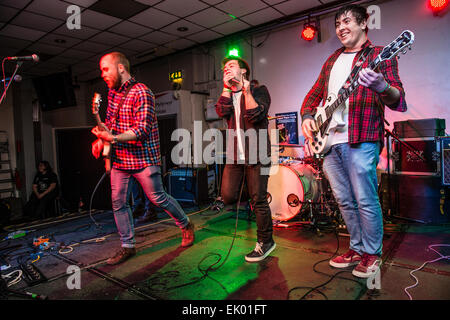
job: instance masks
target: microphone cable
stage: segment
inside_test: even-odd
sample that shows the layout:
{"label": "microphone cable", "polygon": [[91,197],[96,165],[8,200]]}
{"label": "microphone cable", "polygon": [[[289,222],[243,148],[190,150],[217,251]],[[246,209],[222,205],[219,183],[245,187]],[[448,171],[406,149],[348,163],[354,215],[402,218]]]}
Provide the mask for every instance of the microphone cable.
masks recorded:
{"label": "microphone cable", "polygon": [[91,219],[96,226],[98,228],[102,228],[101,224],[99,223],[93,218],[92,213],[92,204],[93,198],[97,190],[97,189],[103,180],[106,176],[106,172],[104,172],[104,173],[100,179],[95,187],[93,192],[92,193],[90,200],[89,210],[89,214]]}
{"label": "microphone cable", "polygon": [[[243,189],[245,182],[246,174],[245,165],[244,167],[244,172],[240,189],[239,196],[237,203],[234,235],[226,256],[223,260],[221,264],[214,268],[222,259],[222,257],[219,253],[211,252],[207,254],[198,262],[197,267],[198,271],[202,274],[202,276],[192,281],[178,285],[166,288],[157,289],[157,291],[167,291],[184,287],[200,282],[208,277],[219,284],[228,295],[229,293],[223,285],[215,279],[210,276],[208,272],[212,272],[216,271],[222,267],[228,259],[234,245],[235,239],[237,234],[237,230],[239,215],[239,210]],[[158,282],[149,284],[149,282],[156,279],[160,281],[165,276],[162,274],[160,274],[146,281],[151,290],[156,290],[152,286],[162,285]],[[218,257],[217,261],[205,268],[201,268],[201,263],[213,256]],[[172,275],[173,273],[177,273],[177,271],[169,271],[164,273]]]}

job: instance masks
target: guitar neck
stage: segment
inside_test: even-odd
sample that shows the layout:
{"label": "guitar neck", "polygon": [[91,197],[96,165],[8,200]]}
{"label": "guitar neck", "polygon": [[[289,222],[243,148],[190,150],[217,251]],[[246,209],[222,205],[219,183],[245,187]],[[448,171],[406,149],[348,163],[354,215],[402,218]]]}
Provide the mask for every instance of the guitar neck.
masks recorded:
{"label": "guitar neck", "polygon": [[[343,91],[333,103],[327,107],[325,111],[327,116],[327,117],[331,117],[334,111],[343,104],[352,93],[359,87],[358,76],[356,76],[354,80],[349,86],[349,87],[342,90]],[[368,67],[372,70],[374,70],[379,64],[381,60],[380,59],[378,55],[375,60],[370,63]]]}

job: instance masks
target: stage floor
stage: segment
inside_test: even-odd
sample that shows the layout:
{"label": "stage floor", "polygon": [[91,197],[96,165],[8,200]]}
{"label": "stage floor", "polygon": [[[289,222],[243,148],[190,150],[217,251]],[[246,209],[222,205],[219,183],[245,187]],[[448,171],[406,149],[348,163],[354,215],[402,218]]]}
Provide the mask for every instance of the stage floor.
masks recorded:
{"label": "stage floor", "polygon": [[[256,224],[242,206],[236,223],[236,210],[232,207],[226,207],[221,212],[206,210],[199,212],[192,209],[186,210],[195,225],[196,233],[195,244],[188,248],[181,248],[181,233],[172,220],[163,213],[159,213],[159,222],[136,226],[137,255],[117,266],[108,266],[105,262],[120,246],[111,211],[98,211],[93,214],[97,227],[87,214],[74,216],[68,220],[37,227],[35,231],[23,238],[1,242],[0,250],[8,246],[23,245],[10,253],[7,257],[12,266],[11,271],[17,266],[17,256],[28,257],[33,238],[43,235],[52,235],[55,241],[73,245],[63,254],[48,250],[34,263],[48,280],[28,288],[23,280],[10,288],[47,296],[51,300],[69,299],[94,300],[139,300],[148,299],[181,300],[297,300],[301,298],[308,300],[409,300],[403,288],[413,285],[416,281],[408,274],[426,261],[438,258],[437,254],[427,247],[432,244],[450,244],[450,224],[428,225],[401,221],[385,230],[380,290],[368,290],[366,280],[353,277],[350,268],[333,278],[330,282],[305,296],[311,288],[327,282],[333,274],[342,271],[329,266],[328,261],[339,246],[339,254],[348,250],[349,237],[324,229],[321,235],[304,225],[287,222],[288,227],[274,227],[274,239],[277,246],[268,259],[258,263],[245,263],[244,256],[254,248],[256,239]],[[413,273],[419,280],[418,286],[409,290],[414,300],[450,300],[450,264],[447,259],[426,265],[421,271]],[[75,284],[73,274],[66,273],[70,265],[78,265],[80,269],[80,289],[69,289],[67,283]],[[445,255],[450,253],[450,247],[434,248]]]}

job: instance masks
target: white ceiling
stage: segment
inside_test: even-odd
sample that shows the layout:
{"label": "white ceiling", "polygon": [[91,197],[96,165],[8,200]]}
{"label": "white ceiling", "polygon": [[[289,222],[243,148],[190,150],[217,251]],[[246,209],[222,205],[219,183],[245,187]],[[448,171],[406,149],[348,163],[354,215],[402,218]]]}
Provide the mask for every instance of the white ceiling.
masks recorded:
{"label": "white ceiling", "polygon": [[[86,81],[99,76],[98,65],[99,58],[105,53],[115,50],[124,52],[130,59],[133,65],[213,40],[332,2],[332,0],[63,0],[0,0],[0,57],[20,55],[38,54],[42,60],[38,63],[25,62],[20,71],[23,76],[38,76],[65,71],[71,66],[73,75],[80,81]],[[81,8],[81,30],[69,30],[65,24],[69,14],[65,11],[73,3]],[[11,70],[15,63],[7,62],[7,72]],[[179,31],[179,27],[186,27],[187,31]],[[146,51],[154,54],[145,55]]]}

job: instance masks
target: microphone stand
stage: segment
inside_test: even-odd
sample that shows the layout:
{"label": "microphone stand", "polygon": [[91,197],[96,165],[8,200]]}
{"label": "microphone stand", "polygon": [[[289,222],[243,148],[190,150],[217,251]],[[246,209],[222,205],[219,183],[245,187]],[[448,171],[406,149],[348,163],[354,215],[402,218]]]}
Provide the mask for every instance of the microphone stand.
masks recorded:
{"label": "microphone stand", "polygon": [[[386,138],[387,160],[387,182],[388,204],[388,212],[390,213],[392,209],[392,203],[390,185],[391,185],[390,164],[390,150],[389,137],[393,138],[403,146],[409,149],[415,153],[422,161],[426,161],[418,152],[414,147],[405,141],[400,140],[400,138],[391,131],[385,128],[384,129]],[[409,218],[402,217],[395,215],[390,215],[391,217],[408,221],[423,223],[426,223],[421,220],[417,220]],[[384,121],[389,127],[390,125],[389,123],[385,118]],[[397,199],[396,198],[398,204],[398,197]]]}
{"label": "microphone stand", "polygon": [[16,64],[16,66],[12,76],[11,77],[3,93],[1,98],[0,99],[0,104],[1,104],[6,96],[7,91],[11,84],[11,83],[14,79],[19,67],[22,65],[23,61],[17,61]]}

